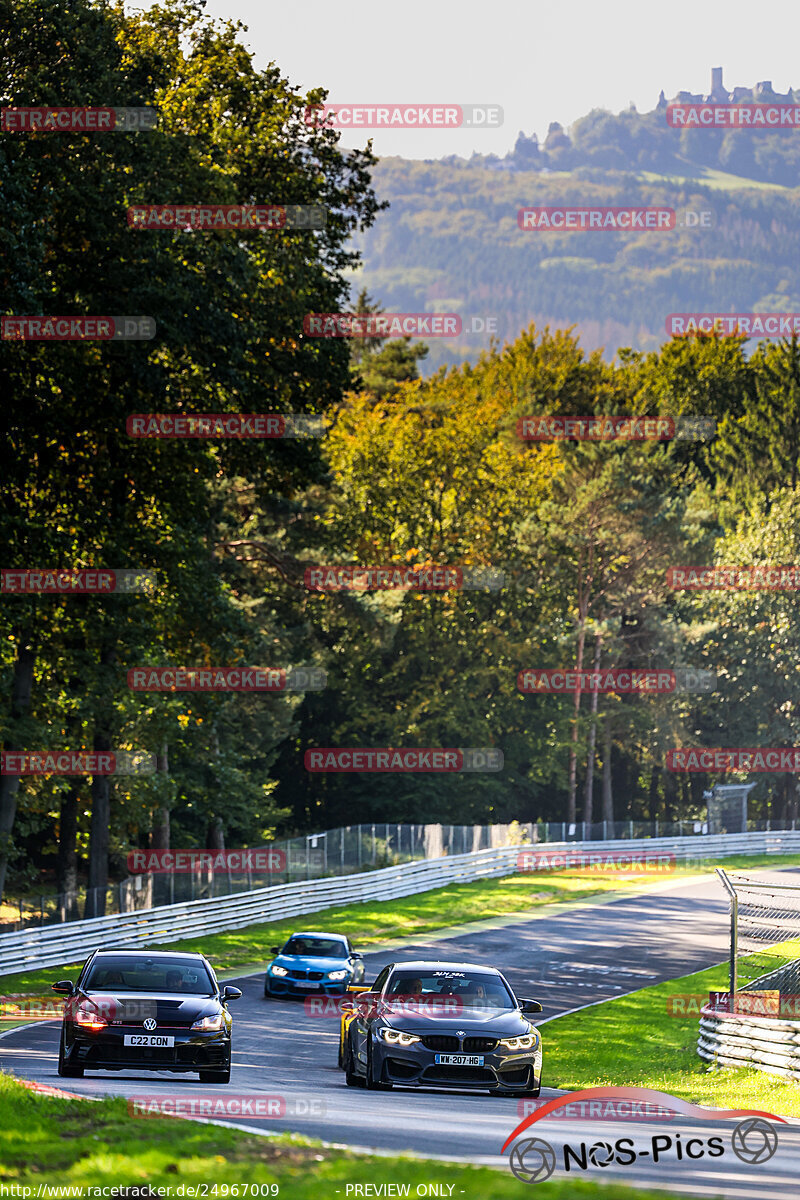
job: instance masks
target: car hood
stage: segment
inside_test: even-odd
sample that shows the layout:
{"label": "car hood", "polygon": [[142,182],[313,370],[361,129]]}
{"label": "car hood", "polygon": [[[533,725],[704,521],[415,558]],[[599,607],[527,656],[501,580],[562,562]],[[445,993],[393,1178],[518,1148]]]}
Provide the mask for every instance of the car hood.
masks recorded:
{"label": "car hood", "polygon": [[534,1026],[517,1010],[480,1009],[464,1007],[458,1015],[427,1015],[416,1012],[403,1011],[397,1006],[393,1012],[391,1003],[379,1005],[377,1017],[393,1028],[420,1034],[454,1034],[459,1030],[464,1030],[468,1033],[478,1032],[487,1036],[507,1037],[527,1034]]}
{"label": "car hood", "polygon": [[215,997],[169,993],[114,991],[109,988],[85,993],[88,999],[97,1004],[102,1012],[108,1013],[114,1023],[141,1024],[144,1019],[151,1017],[160,1024],[171,1025],[189,1025],[199,1017],[216,1014],[220,1008],[219,1000]]}
{"label": "car hood", "polygon": [[345,958],[341,958],[306,956],[297,956],[279,955],[272,962],[288,969],[296,969],[328,971],[347,968],[352,970],[352,964]]}

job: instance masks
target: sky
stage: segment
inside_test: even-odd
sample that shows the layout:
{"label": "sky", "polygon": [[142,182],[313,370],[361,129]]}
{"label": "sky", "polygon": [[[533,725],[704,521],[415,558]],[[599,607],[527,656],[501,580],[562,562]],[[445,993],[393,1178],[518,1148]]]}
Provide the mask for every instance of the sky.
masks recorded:
{"label": "sky", "polygon": [[[321,0],[208,0],[206,11],[213,16],[239,20],[249,27],[242,39],[254,53],[257,67],[275,61],[287,79],[304,90],[322,86],[329,91],[328,103],[494,104],[503,107],[503,123],[496,128],[359,130],[342,133],[343,146],[362,146],[371,135],[376,154],[422,159],[477,152],[503,155],[512,148],[520,130],[544,140],[551,121],[567,126],[596,107],[618,113],[633,102],[642,113],[655,107],[661,87],[669,99],[680,90],[708,93],[712,67],[721,66],[727,89],[769,79],[779,93],[800,85],[800,7],[797,0],[729,0],[724,5],[681,0],[658,6],[650,0],[576,0],[561,4],[527,0],[405,0],[400,4]],[[130,7],[149,7],[140,0]]]}

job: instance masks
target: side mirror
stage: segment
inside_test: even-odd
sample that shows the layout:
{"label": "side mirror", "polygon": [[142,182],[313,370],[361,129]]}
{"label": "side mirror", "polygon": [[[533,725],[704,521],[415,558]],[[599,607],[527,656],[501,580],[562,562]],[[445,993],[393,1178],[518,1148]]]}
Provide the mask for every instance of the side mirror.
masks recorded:
{"label": "side mirror", "polygon": [[51,990],[57,993],[68,996],[72,996],[75,990],[73,983],[68,980],[63,980],[51,985]]}
{"label": "side mirror", "polygon": [[354,1002],[354,1008],[357,1013],[365,1018],[375,1015],[377,1011],[381,994],[369,989],[363,989],[358,997]]}
{"label": "side mirror", "polygon": [[542,1004],[536,1000],[530,999],[519,999],[519,1004],[520,1010],[524,1013],[541,1013],[543,1010]]}
{"label": "side mirror", "polygon": [[225,986],[222,992],[222,999],[223,1003],[240,998],[242,995],[242,991],[235,987],[229,986]]}
{"label": "side mirror", "polygon": [[280,948],[276,946],[272,946],[269,952],[273,955],[279,955],[280,953]]}

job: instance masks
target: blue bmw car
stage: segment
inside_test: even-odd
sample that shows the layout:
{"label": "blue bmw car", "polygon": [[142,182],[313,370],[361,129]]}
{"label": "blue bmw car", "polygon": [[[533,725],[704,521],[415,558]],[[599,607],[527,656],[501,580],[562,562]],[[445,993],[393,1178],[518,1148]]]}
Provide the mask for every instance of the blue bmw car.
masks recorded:
{"label": "blue bmw car", "polygon": [[277,956],[267,967],[264,991],[265,997],[274,996],[337,995],[345,993],[350,985],[360,985],[364,980],[365,966],[361,955],[353,949],[349,939],[344,935],[310,932],[294,932],[282,948],[272,946],[271,953]]}

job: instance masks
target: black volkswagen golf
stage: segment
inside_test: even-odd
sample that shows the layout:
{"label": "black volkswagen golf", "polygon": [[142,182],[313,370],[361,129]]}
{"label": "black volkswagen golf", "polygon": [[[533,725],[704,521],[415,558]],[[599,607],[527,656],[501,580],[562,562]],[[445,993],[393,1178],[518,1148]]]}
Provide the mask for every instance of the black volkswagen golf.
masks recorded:
{"label": "black volkswagen golf", "polygon": [[231,1067],[231,1018],[226,1005],[243,994],[237,987],[220,988],[210,963],[200,954],[141,951],[96,950],[86,961],[76,984],[65,980],[52,985],[53,991],[66,996],[59,1051],[58,1074],[65,1077],[82,1077],[85,1070],[162,1070],[198,1073],[202,1082],[229,1083]]}
{"label": "black volkswagen golf", "polygon": [[494,968],[462,963],[412,961],[385,966],[369,990],[358,989],[350,1002],[352,1017],[344,1016],[347,1029],[342,1048],[342,1064],[348,1085],[382,1089],[400,1086],[482,1089],[497,1095],[539,1095],[541,1084],[542,1046],[540,1034],[526,1015],[543,1011],[539,1001],[517,998],[501,973]]}

